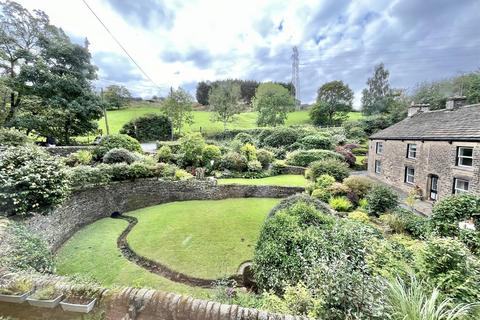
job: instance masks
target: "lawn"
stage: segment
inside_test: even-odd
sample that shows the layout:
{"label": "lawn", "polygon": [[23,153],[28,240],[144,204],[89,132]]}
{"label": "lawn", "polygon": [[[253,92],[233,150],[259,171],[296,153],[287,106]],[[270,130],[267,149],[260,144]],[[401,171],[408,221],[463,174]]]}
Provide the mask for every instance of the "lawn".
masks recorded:
{"label": "lawn", "polygon": [[260,229],[267,214],[281,200],[265,198],[251,198],[247,199],[236,199],[189,201],[169,203],[133,211],[127,214],[137,217],[139,222],[127,237],[128,242],[132,249],[141,255],[162,263],[174,270],[193,276],[208,279],[214,279],[235,274],[242,262],[252,259],[255,244],[259,235]]}
{"label": "lawn", "polygon": [[294,186],[303,187],[307,185],[307,180],[301,175],[280,175],[276,176],[269,177],[256,179],[236,178],[219,179],[218,182],[220,184],[234,184],[255,185],[267,185],[290,186]]}
{"label": "lawn", "polygon": [[[124,124],[130,120],[149,113],[161,113],[161,104],[144,104],[137,104],[128,108],[117,110],[111,110],[107,111],[107,115],[110,131],[110,133],[118,133]],[[211,122],[212,113],[208,111],[193,111],[194,124],[190,125],[186,125],[184,128],[185,131],[200,131],[210,133],[215,132],[219,132],[223,130],[223,124],[220,122]],[[228,124],[227,128],[234,128],[247,129],[256,127],[257,112],[245,112],[235,116],[234,121]],[[297,125],[310,123],[309,115],[307,110],[291,112],[286,121],[286,125]],[[361,113],[357,112],[350,112],[350,120],[356,120],[362,117]],[[98,121],[99,127],[104,134],[106,132],[104,118]]]}
{"label": "lawn", "polygon": [[62,246],[57,255],[57,270],[60,275],[83,274],[89,274],[103,285],[108,286],[117,285],[139,287],[145,287],[186,294],[193,295],[200,298],[208,298],[210,294],[209,290],[191,287],[173,282],[160,276],[151,273],[139,267],[125,259],[117,248],[116,242],[118,237],[127,225],[127,221],[105,218],[87,226],[78,232]]}

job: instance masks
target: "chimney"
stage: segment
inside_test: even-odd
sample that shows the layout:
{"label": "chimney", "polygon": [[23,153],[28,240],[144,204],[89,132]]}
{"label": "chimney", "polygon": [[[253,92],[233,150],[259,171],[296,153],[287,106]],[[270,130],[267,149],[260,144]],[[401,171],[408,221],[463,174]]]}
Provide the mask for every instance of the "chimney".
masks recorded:
{"label": "chimney", "polygon": [[449,98],[448,98],[446,102],[446,109],[449,110],[454,110],[466,105],[467,99],[465,96],[454,96]]}
{"label": "chimney", "polygon": [[408,109],[408,117],[410,117],[416,114],[421,113],[428,112],[430,109],[429,104],[416,104],[412,102],[411,106]]}

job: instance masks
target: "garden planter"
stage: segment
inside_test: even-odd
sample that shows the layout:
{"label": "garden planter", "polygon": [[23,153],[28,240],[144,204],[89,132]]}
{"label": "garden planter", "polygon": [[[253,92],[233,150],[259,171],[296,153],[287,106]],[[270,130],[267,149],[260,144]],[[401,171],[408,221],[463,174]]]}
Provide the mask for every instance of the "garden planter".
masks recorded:
{"label": "garden planter", "polygon": [[63,297],[63,295],[59,295],[59,296],[53,299],[49,300],[43,300],[37,299],[30,297],[26,299],[29,304],[36,307],[47,308],[54,308],[59,304]]}
{"label": "garden planter", "polygon": [[91,299],[79,298],[67,298],[67,299],[60,302],[60,305],[64,311],[76,312],[81,313],[89,313],[93,308],[95,304],[96,300],[97,299],[89,300]]}
{"label": "garden planter", "polygon": [[23,303],[32,292],[33,291],[29,291],[20,295],[14,295],[0,294],[0,301],[4,302],[15,303]]}

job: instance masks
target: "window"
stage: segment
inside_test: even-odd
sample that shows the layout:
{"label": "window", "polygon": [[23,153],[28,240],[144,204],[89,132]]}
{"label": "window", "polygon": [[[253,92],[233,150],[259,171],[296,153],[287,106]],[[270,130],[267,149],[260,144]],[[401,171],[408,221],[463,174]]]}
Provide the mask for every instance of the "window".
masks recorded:
{"label": "window", "polygon": [[380,174],[381,172],[382,167],[381,166],[381,161],[379,160],[375,160],[375,173]]}
{"label": "window", "polygon": [[468,193],[469,187],[469,181],[462,179],[455,178],[454,181],[454,188],[453,193],[456,194]]}
{"label": "window", "polygon": [[407,144],[407,158],[411,159],[415,159],[416,157],[416,144]]}
{"label": "window", "polygon": [[473,148],[471,147],[458,147],[457,152],[457,165],[460,166],[472,167],[473,165]]}
{"label": "window", "polygon": [[414,184],[415,182],[414,174],[415,172],[414,168],[410,167],[406,167],[405,170],[405,182],[410,184]]}
{"label": "window", "polygon": [[376,154],[382,154],[383,152],[383,143],[381,142],[376,142]]}

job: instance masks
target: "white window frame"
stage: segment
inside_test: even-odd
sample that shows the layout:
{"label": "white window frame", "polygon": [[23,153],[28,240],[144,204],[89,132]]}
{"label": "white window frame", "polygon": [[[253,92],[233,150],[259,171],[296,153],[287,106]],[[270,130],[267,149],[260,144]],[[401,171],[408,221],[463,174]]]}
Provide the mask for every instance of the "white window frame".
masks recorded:
{"label": "white window frame", "polygon": [[[411,184],[415,184],[415,169],[412,167],[408,166],[406,167],[405,168],[405,183]],[[409,174],[409,170],[413,170],[413,174]],[[413,178],[412,179],[412,181],[409,181],[409,177]]]}
{"label": "white window frame", "polygon": [[[473,167],[473,147],[458,147],[457,150],[457,166],[469,168]],[[467,156],[461,155],[462,150],[466,150],[464,149],[468,149],[472,150],[472,156]],[[471,159],[472,163],[471,165],[465,165],[461,163],[463,159]]]}
{"label": "white window frame", "polygon": [[375,148],[376,150],[376,154],[383,154],[383,142],[376,142]]}
{"label": "white window frame", "polygon": [[[415,144],[407,144],[407,158],[410,159],[416,159],[417,151],[417,145]],[[413,156],[412,154],[413,152]]]}
{"label": "white window frame", "polygon": [[382,169],[382,165],[380,160],[375,160],[375,173],[380,174],[381,174]]}
{"label": "white window frame", "polygon": [[[469,193],[470,183],[470,181],[465,179],[458,178],[454,178],[454,194],[458,194]],[[462,189],[458,187],[458,182],[460,181],[466,183],[467,187],[467,189]]]}

